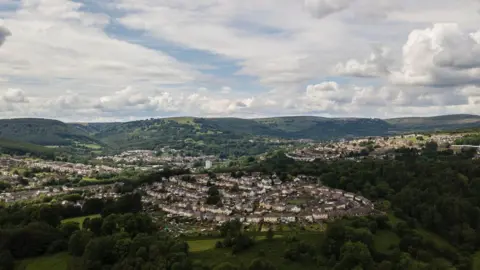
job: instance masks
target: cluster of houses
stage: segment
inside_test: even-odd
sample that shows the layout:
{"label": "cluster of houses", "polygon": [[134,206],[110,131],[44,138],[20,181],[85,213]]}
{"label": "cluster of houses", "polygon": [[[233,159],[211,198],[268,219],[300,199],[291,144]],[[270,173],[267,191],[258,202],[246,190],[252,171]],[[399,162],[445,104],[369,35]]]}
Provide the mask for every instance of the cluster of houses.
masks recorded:
{"label": "cluster of houses", "polygon": [[[83,199],[97,198],[101,199],[108,198],[118,198],[120,195],[112,191],[113,184],[101,185],[103,186],[95,185],[97,186],[73,187],[62,186],[50,187],[44,187],[40,189],[30,190],[25,190],[9,192],[4,192],[0,193],[0,202],[9,203],[35,199],[41,196],[52,197],[68,194],[72,192],[81,192],[89,195]],[[63,200],[62,204],[66,204],[70,202],[64,201]],[[76,206],[81,206],[82,202],[78,202],[80,203]]]}
{"label": "cluster of houses", "polygon": [[[117,155],[109,156],[100,156],[95,158],[98,160],[107,161],[111,161],[118,164],[137,164],[141,163],[145,165],[146,164],[154,164],[158,166],[160,164],[172,166],[177,167],[192,167],[194,162],[200,162],[202,163],[207,160],[208,161],[216,159],[216,156],[187,156],[181,155],[175,152],[171,152],[175,149],[169,149],[170,154],[158,155],[157,151],[147,150],[132,150],[123,152]],[[210,165],[211,168],[211,162]]]}
{"label": "cluster of houses", "polygon": [[[283,183],[276,176],[270,177],[262,177],[258,174],[236,178],[223,174],[219,174],[213,179],[207,175],[195,176],[195,181],[190,176],[188,182],[181,177],[171,177],[159,183],[144,187],[145,195],[144,200],[157,205],[159,209],[173,216],[186,217],[202,222],[211,222],[222,223],[232,219],[238,219],[248,224],[268,223],[316,222],[350,215],[368,215],[373,209],[373,204],[364,197],[341,190],[328,188],[319,184],[311,184],[311,180],[306,177],[297,177],[293,182]],[[212,185],[216,186],[221,196],[221,203],[214,205],[207,205],[208,191]]]}
{"label": "cluster of houses", "polygon": [[348,159],[356,159],[351,157],[350,158],[350,153],[359,153],[365,149],[369,149],[369,154],[373,157],[379,157],[383,158],[387,157],[386,153],[391,152],[395,149],[403,148],[404,147],[421,149],[426,142],[435,141],[441,148],[452,145],[456,139],[457,139],[463,136],[459,134],[434,134],[429,136],[420,134],[410,134],[405,135],[386,137],[373,137],[350,140],[341,140],[339,141],[315,144],[311,144],[307,147],[301,149],[297,149],[285,155],[295,160],[311,162],[317,159],[325,160]]}
{"label": "cluster of houses", "polygon": [[0,168],[3,175],[13,174],[9,169],[16,167],[29,168],[48,169],[49,171],[62,173],[69,174],[73,174],[86,176],[90,175],[94,173],[118,173],[122,170],[119,168],[103,165],[90,165],[79,163],[74,163],[55,161],[49,161],[37,159],[16,158],[7,156],[3,157],[0,157]]}

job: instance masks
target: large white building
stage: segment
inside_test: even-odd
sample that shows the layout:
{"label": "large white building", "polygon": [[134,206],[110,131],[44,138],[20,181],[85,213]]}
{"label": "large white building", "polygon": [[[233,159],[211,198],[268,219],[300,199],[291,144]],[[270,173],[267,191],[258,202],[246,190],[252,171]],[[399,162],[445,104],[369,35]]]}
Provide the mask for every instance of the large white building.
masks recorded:
{"label": "large white building", "polygon": [[212,166],[212,162],[210,160],[206,160],[205,163],[205,169],[210,169]]}

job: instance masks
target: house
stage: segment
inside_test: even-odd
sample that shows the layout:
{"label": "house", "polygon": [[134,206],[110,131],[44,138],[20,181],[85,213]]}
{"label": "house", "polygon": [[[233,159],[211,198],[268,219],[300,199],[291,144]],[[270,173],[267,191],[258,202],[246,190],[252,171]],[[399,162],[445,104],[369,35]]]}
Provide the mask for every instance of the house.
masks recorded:
{"label": "house", "polygon": [[301,218],[309,222],[313,222],[314,220],[312,215],[310,214],[306,214],[302,216],[301,217]]}
{"label": "house", "polygon": [[281,217],[280,220],[285,223],[292,223],[296,221],[296,217],[293,215],[285,215]]}
{"label": "house", "polygon": [[324,220],[328,219],[328,215],[327,213],[315,212],[312,215],[313,219],[316,220]]}
{"label": "house", "polygon": [[262,217],[260,216],[251,215],[246,218],[247,223],[249,223],[256,224],[261,222],[262,221]]}
{"label": "house", "polygon": [[215,217],[215,221],[217,221],[219,223],[223,223],[229,220],[230,219],[226,216],[222,215],[218,215]]}
{"label": "house", "polygon": [[299,206],[293,205],[295,206],[291,206],[287,207],[287,211],[289,212],[298,213],[302,210],[301,209]]}
{"label": "house", "polygon": [[275,215],[269,215],[264,217],[264,222],[271,223],[277,223],[279,220],[279,216]]}

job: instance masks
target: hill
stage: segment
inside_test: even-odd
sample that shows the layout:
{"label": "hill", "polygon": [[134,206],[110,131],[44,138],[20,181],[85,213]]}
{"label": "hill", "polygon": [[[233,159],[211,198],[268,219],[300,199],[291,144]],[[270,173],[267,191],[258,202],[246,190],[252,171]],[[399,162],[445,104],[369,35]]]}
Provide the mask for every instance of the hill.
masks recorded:
{"label": "hill", "polygon": [[127,122],[105,123],[73,123],[67,124],[56,120],[40,119],[20,119],[0,120],[0,139],[14,140],[38,145],[73,146],[87,149],[94,148],[106,148],[116,150],[136,149],[140,148],[149,149],[159,148],[165,146],[214,154],[244,149],[234,155],[253,154],[265,150],[265,147],[273,147],[260,142],[259,138],[305,139],[326,140],[350,137],[375,136],[417,131],[431,131],[480,128],[480,116],[472,115],[446,115],[433,117],[417,117],[385,119],[363,118],[331,118],[308,116],[296,116],[252,119],[230,118],[205,118],[181,117],[158,119],[151,119]]}
{"label": "hill", "polygon": [[5,154],[20,155],[31,154],[38,157],[48,158],[49,159],[53,158],[55,153],[54,149],[52,149],[42,146],[25,142],[22,142],[5,139],[0,139],[0,153]]}
{"label": "hill", "polygon": [[480,116],[477,115],[460,114],[456,115],[448,115],[429,117],[418,117],[396,118],[389,119],[385,120],[393,127],[391,129],[393,132],[398,131],[427,131],[450,130],[455,129],[476,128],[480,127]]}
{"label": "hill", "polygon": [[66,124],[60,121],[47,119],[21,118],[23,119],[4,119],[0,120],[0,138],[4,139],[20,141],[35,144],[47,146],[65,146],[79,144],[95,143],[97,141],[83,130],[78,129],[71,125]]}

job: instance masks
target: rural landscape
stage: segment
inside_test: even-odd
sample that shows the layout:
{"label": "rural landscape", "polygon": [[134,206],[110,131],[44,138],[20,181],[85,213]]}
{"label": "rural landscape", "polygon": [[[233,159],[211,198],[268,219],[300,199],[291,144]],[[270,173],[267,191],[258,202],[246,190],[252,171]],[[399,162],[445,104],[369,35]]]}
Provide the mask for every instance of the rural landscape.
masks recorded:
{"label": "rural landscape", "polygon": [[[191,118],[154,119],[122,123],[66,123],[44,119],[20,119],[0,120],[2,142],[0,162],[0,187],[1,261],[4,269],[289,269],[442,269],[476,269],[480,263],[479,205],[477,187],[480,182],[480,118],[472,115],[451,115],[432,118],[383,120],[377,119],[328,119],[309,117],[293,117],[255,120]],[[325,130],[327,125],[331,135],[312,136],[314,130]],[[365,122],[377,126],[376,131],[364,130]],[[299,132],[312,130],[306,138],[300,138]]]}
{"label": "rural landscape", "polygon": [[0,0],[0,270],[480,270],[480,0],[106,0]]}

